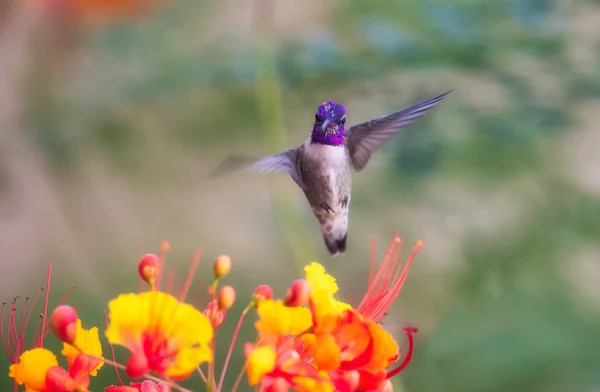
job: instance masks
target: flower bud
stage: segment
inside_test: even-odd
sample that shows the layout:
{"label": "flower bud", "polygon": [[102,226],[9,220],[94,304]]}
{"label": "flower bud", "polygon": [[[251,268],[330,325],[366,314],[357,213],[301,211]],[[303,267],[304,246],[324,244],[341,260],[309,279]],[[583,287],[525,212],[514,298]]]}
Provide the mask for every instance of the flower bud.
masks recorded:
{"label": "flower bud", "polygon": [[213,327],[214,328],[218,328],[223,322],[226,316],[226,310],[219,310],[219,308],[217,300],[213,300],[207,305],[203,312],[203,313],[210,321]]}
{"label": "flower bud", "polygon": [[230,286],[223,286],[220,290],[217,298],[218,304],[220,310],[224,310],[228,309],[232,307],[235,301],[236,294],[234,288]]}
{"label": "flower bud", "polygon": [[139,378],[144,376],[150,371],[148,361],[146,357],[143,353],[132,353],[127,362],[126,367],[126,372],[129,377],[134,378]]}
{"label": "flower bud", "polygon": [[229,256],[225,255],[221,255],[215,260],[214,265],[214,275],[215,279],[219,279],[225,276],[230,272],[231,266],[231,260]]}
{"label": "flower bud", "polygon": [[138,272],[140,277],[153,288],[154,286],[155,279],[159,272],[160,266],[160,260],[156,255],[152,254],[145,254],[140,261],[138,267]]}
{"label": "flower bud", "polygon": [[288,392],[290,387],[290,385],[284,378],[280,377],[276,377],[269,386],[265,386],[264,392]]}
{"label": "flower bud", "polygon": [[294,282],[287,292],[285,300],[285,305],[289,307],[296,307],[305,305],[308,301],[310,297],[310,287],[307,281],[303,279],[299,279]]}
{"label": "flower bud", "polygon": [[131,385],[136,387],[136,389],[140,392],[171,392],[171,388],[167,385],[162,383],[156,384],[155,382],[148,380],[146,380],[141,383],[132,383]]}
{"label": "flower bud", "polygon": [[54,309],[50,321],[52,332],[62,341],[69,344],[73,344],[76,338],[77,324],[77,319],[78,319],[76,311],[71,306],[65,305],[61,305]]}
{"label": "flower bud", "polygon": [[271,287],[267,285],[261,285],[256,288],[253,294],[252,300],[253,300],[255,306],[257,307],[262,301],[269,300],[273,298],[273,291]]}

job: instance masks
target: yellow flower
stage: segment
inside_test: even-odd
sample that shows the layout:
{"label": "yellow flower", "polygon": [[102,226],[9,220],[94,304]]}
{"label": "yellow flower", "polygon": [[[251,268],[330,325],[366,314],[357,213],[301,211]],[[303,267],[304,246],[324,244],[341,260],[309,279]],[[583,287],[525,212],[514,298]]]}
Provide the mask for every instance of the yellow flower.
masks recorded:
{"label": "yellow flower", "polygon": [[247,367],[248,381],[250,385],[255,385],[260,382],[265,374],[272,372],[276,364],[276,360],[277,358],[276,353],[273,347],[269,345],[270,346],[263,346],[255,349],[249,354]]}
{"label": "yellow flower", "polygon": [[286,307],[281,300],[266,300],[261,302],[258,308],[259,319],[256,323],[256,327],[260,334],[262,340],[268,340],[273,337],[288,335],[296,335],[305,331],[311,326],[311,317],[309,309],[304,307]]}
{"label": "yellow flower", "polygon": [[326,315],[335,314],[339,314],[345,310],[352,308],[349,304],[337,300],[333,297],[339,291],[335,278],[325,272],[324,267],[316,262],[313,262],[305,267],[306,277],[311,289],[311,300],[315,308],[314,310],[316,319],[320,319]]}
{"label": "yellow flower", "polygon": [[[93,326],[89,331],[82,328],[80,319],[78,319],[76,326],[77,330],[76,335],[76,339],[74,343],[81,351],[81,352],[71,345],[67,343],[63,343],[63,349],[60,353],[68,359],[69,367],[73,364],[78,355],[82,353],[97,357],[102,357],[102,347],[99,339],[98,328]],[[100,362],[88,373],[92,376],[96,376],[99,369],[103,366],[104,362]]]}
{"label": "yellow flower", "polygon": [[212,353],[207,344],[213,339],[213,329],[208,318],[192,306],[181,302],[169,294],[154,291],[137,294],[124,294],[109,302],[109,311],[110,323],[105,335],[111,343],[127,347],[132,353],[145,356],[151,370],[168,377],[177,379],[187,377],[201,363],[212,360]]}
{"label": "yellow flower", "polygon": [[58,366],[58,362],[56,356],[51,352],[44,348],[35,348],[24,352],[19,358],[19,363],[11,365],[9,369],[9,377],[14,378],[16,382],[20,385],[24,384],[26,388],[25,392],[43,392],[47,391],[46,382],[45,380],[48,369],[54,366]]}

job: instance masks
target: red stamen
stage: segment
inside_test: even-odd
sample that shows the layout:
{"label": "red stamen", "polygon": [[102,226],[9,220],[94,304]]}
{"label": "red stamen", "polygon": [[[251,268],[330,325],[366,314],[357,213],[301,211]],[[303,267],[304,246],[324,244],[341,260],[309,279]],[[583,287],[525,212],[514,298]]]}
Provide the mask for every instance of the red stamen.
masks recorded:
{"label": "red stamen", "polygon": [[46,293],[44,302],[43,313],[42,328],[42,332],[40,335],[39,344],[38,348],[43,346],[43,341],[44,337],[43,330],[46,326],[47,308],[48,308],[49,294],[50,290],[51,278],[52,264],[49,264],[46,288]]}
{"label": "red stamen", "polygon": [[233,335],[223,367],[217,389],[217,391],[221,391],[225,376],[233,350],[235,343],[240,331],[243,322],[247,313],[247,308],[242,313],[239,320]]}
{"label": "red stamen", "polygon": [[[12,351],[9,348],[8,336],[6,336],[5,337],[3,324],[4,323],[0,324],[0,339],[4,348],[8,355],[12,363],[15,363],[15,359],[14,359]],[[8,303],[4,302],[2,304],[2,308],[0,312],[0,322],[4,321],[4,316],[5,308]]]}
{"label": "red stamen", "polygon": [[198,249],[195,253],[194,258],[191,265],[190,264],[190,269],[187,276],[183,286],[182,291],[179,297],[179,302],[184,302],[190,288],[197,268],[199,263],[200,257],[200,252]]}
{"label": "red stamen", "polygon": [[[402,246],[402,242],[396,233],[383,261],[374,277],[370,278],[368,289],[363,299],[357,308],[360,313],[373,320],[379,322],[386,314],[388,310],[397,297],[405,281],[411,265],[418,251],[422,246],[422,241],[418,241],[406,263],[403,263],[399,258]],[[371,271],[374,267],[374,256],[372,256],[371,263]]]}
{"label": "red stamen", "polygon": [[24,339],[24,327],[23,322],[25,309],[29,300],[29,297],[25,297],[25,301],[22,310],[21,308],[21,313],[19,323],[19,337],[20,335],[19,342],[19,347],[22,351],[23,347]]}
{"label": "red stamen", "polygon": [[413,355],[414,345],[414,335],[419,329],[412,327],[408,326],[408,327],[403,328],[403,332],[406,334],[408,341],[409,347],[407,353],[402,362],[398,367],[394,369],[389,372],[387,372],[386,379],[393,377],[401,371],[409,364],[411,360]]}
{"label": "red stamen", "polygon": [[[29,322],[31,315],[36,304],[41,294],[44,290],[44,289],[45,288],[41,287],[32,303],[26,318],[25,323],[25,327],[23,331],[23,335],[26,329],[26,326]],[[39,318],[35,328],[33,338],[32,336],[32,341],[31,346],[33,347],[37,347],[35,341],[38,336],[38,332],[40,323],[41,322],[41,318]]]}
{"label": "red stamen", "polygon": [[[109,341],[113,364],[114,370],[115,368],[116,375],[121,386],[123,386],[124,385],[120,376],[119,370],[117,366],[116,367],[116,362],[114,348],[113,344]],[[109,325],[109,321],[106,312],[104,312],[105,323],[108,330]]]}

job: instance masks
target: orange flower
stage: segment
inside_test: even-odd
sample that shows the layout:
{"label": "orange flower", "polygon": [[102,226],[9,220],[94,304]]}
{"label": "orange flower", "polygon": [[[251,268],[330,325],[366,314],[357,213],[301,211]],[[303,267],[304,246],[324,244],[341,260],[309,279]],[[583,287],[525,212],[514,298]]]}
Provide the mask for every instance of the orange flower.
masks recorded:
{"label": "orange flower", "polygon": [[98,370],[103,364],[98,358],[103,354],[96,327],[86,330],[81,327],[81,321],[77,319],[77,337],[75,343],[79,349],[65,343],[62,353],[67,359],[69,364],[68,371],[58,366],[58,362],[56,356],[48,350],[40,347],[25,351],[20,357],[18,363],[11,365],[9,369],[9,376],[15,379],[16,383],[25,385],[27,392],[56,392],[80,390],[86,390],[90,382],[90,375],[95,376]]}
{"label": "orange flower", "polygon": [[361,377],[358,386],[361,390],[368,390],[378,388],[387,378],[386,369],[399,358],[398,346],[392,336],[373,321],[352,310],[347,310],[339,315],[332,315],[325,317],[319,325],[315,327],[314,334],[305,335],[303,339],[306,346],[306,350],[303,355],[306,359],[313,358],[316,369],[335,373],[339,376],[346,372],[357,371]]}

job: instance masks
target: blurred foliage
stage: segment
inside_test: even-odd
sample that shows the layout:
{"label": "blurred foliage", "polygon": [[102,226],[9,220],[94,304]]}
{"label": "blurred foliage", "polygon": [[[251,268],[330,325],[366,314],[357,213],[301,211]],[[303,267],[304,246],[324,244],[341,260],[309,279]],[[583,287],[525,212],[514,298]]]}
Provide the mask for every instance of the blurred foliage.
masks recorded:
{"label": "blurred foliage", "polygon": [[[217,145],[232,150],[265,145],[261,152],[270,153],[293,146],[306,136],[290,132],[308,128],[314,109],[321,100],[351,98],[350,106],[371,118],[400,108],[411,102],[454,87],[455,91],[435,112],[392,141],[380,156],[386,167],[368,184],[378,187],[378,200],[383,206],[401,202],[408,211],[440,199],[436,184],[455,181],[485,199],[507,188],[520,211],[517,222],[497,227],[492,234],[468,226],[455,268],[440,279],[448,290],[439,295],[426,292],[438,283],[410,283],[400,299],[438,322],[420,335],[414,362],[401,377],[404,391],[529,391],[573,391],[596,390],[600,387],[600,312],[597,304],[575,292],[563,273],[584,246],[596,244],[600,235],[600,198],[576,187],[561,167],[561,147],[569,137],[581,131],[573,112],[587,101],[600,98],[600,45],[569,35],[587,8],[597,6],[598,1],[504,0],[347,0],[329,11],[327,28],[307,28],[303,34],[278,36],[271,46],[259,46],[249,37],[203,35],[202,22],[209,22],[217,7],[210,2],[184,1],[146,21],[104,30],[89,38],[89,64],[82,67],[95,78],[72,83],[78,99],[55,98],[43,83],[31,83],[28,113],[32,136],[53,169],[75,169],[84,149],[99,152],[120,170],[135,178],[139,147],[151,142],[146,127],[152,123],[152,131],[193,157]],[[275,239],[289,241],[299,262],[313,258],[303,219],[294,214],[287,194],[275,191],[284,234]],[[593,55],[592,65],[580,65],[570,52],[575,44],[583,44]],[[355,189],[353,208],[359,212],[375,194],[368,189]],[[519,188],[515,183],[526,178],[536,190]],[[112,375],[106,370],[93,385],[103,385]],[[222,336],[229,336],[235,322],[229,319]],[[242,357],[233,360],[233,370],[242,365]],[[5,182],[0,174],[0,193]]]}

